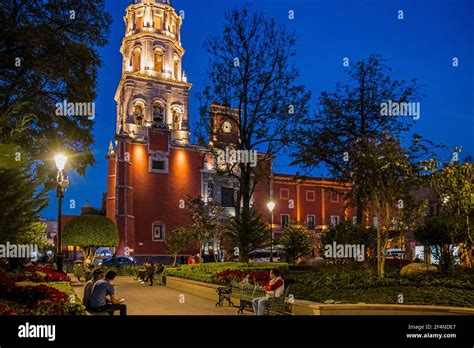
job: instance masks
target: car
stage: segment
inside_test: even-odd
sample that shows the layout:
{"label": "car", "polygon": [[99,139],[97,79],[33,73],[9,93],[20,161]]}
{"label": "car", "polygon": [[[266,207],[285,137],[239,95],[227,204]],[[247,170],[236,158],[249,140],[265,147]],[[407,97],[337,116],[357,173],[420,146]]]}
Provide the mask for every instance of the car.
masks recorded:
{"label": "car", "polygon": [[123,256],[116,256],[107,259],[102,262],[102,265],[112,267],[128,266],[132,266],[136,264],[136,261],[135,261],[129,257]]}
{"label": "car", "polygon": [[403,259],[404,257],[404,252],[402,249],[398,249],[392,248],[394,249],[387,249],[385,256],[389,259],[391,258],[396,259]]}
{"label": "car", "polygon": [[284,255],[284,251],[277,249],[273,249],[273,253],[271,253],[271,250],[267,249],[260,249],[249,252],[249,257],[252,262],[270,262],[270,255],[273,254],[273,262],[280,262]]}

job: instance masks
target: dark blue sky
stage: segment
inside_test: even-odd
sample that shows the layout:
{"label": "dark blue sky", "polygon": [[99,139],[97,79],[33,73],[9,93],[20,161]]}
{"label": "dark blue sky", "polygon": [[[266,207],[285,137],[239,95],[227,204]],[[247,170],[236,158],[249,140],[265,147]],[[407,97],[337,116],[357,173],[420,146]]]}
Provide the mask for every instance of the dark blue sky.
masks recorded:
{"label": "dark blue sky", "polygon": [[[402,0],[392,1],[370,0],[255,0],[250,2],[253,8],[262,10],[295,31],[297,36],[297,56],[294,62],[300,68],[302,75],[301,81],[313,94],[313,106],[321,91],[333,89],[336,83],[346,81],[347,68],[342,66],[342,59],[347,56],[351,62],[366,58],[372,53],[380,53],[392,68],[392,78],[409,80],[415,76],[424,87],[422,91],[425,96],[421,101],[421,117],[416,123],[414,130],[432,141],[452,146],[463,146],[462,159],[468,154],[474,155],[474,107],[474,49],[473,30],[474,0]],[[80,208],[88,200],[91,205],[100,206],[101,195],[105,190],[107,170],[105,157],[109,142],[115,133],[116,104],[113,98],[121,76],[121,57],[119,49],[124,32],[123,14],[130,0],[106,0],[106,7],[113,17],[108,46],[99,50],[103,65],[99,72],[98,97],[96,101],[96,123],[94,129],[95,143],[93,150],[97,163],[88,169],[85,177],[68,172],[71,184],[67,192],[63,210],[63,214],[80,214]],[[186,51],[183,61],[183,67],[192,85],[190,101],[191,123],[196,122],[198,115],[196,93],[200,91],[206,78],[207,57],[202,45],[209,35],[221,33],[223,14],[227,9],[245,4],[240,0],[171,0],[174,9],[185,11],[181,38]],[[288,159],[280,158],[275,164],[275,171],[293,173],[298,169],[287,166]],[[52,191],[50,204],[42,215],[53,220],[56,216],[57,204]],[[453,57],[459,57],[459,67],[454,68],[451,63]],[[397,10],[404,10],[404,20],[397,19]],[[69,209],[69,199],[75,199],[76,209]],[[289,20],[287,14],[292,9],[295,13],[295,20]]]}

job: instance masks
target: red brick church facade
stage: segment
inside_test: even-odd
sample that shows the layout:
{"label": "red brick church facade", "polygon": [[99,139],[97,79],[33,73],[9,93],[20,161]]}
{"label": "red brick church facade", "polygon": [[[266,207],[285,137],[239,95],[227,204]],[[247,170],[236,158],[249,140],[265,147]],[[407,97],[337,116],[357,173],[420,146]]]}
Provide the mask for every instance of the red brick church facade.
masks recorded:
{"label": "red brick church facade", "polygon": [[[141,258],[170,256],[164,241],[165,235],[191,222],[183,202],[190,196],[201,196],[225,205],[235,192],[235,184],[217,175],[208,155],[209,150],[189,142],[189,125],[188,98],[191,87],[182,68],[182,59],[184,52],[180,39],[181,18],[166,0],[137,0],[128,7],[124,18],[126,31],[120,50],[123,56],[123,72],[115,98],[117,105],[117,123],[115,139],[115,146],[110,145],[107,157],[108,163],[106,210],[107,216],[117,224],[120,234],[120,245],[116,254],[123,254],[127,247],[134,256]],[[259,182],[252,198],[253,205],[259,210],[263,217],[269,219],[266,203],[271,199],[276,203],[274,211],[274,229],[277,236],[284,225],[297,223],[307,226],[311,231],[320,232],[345,219],[353,219],[355,211],[345,207],[344,194],[349,187],[327,179],[315,178],[298,179],[291,175],[272,173],[266,182]],[[214,104],[212,112],[219,119],[223,118],[219,106]],[[187,255],[198,252],[191,248],[182,254]]]}

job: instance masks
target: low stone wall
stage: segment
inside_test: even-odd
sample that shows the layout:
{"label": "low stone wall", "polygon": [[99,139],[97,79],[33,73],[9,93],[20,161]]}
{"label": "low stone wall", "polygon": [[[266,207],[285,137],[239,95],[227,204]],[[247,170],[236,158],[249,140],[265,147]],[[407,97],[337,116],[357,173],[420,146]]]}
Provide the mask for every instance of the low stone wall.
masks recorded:
{"label": "low stone wall", "polygon": [[[474,315],[474,308],[455,307],[443,306],[381,304],[325,304],[302,300],[295,299],[292,308],[292,315]],[[213,300],[217,302],[218,296],[215,289],[220,286],[212,284],[191,280],[175,277],[167,277],[167,286],[176,290]],[[234,304],[238,305],[238,299],[233,299]],[[224,305],[228,305],[226,301]]]}

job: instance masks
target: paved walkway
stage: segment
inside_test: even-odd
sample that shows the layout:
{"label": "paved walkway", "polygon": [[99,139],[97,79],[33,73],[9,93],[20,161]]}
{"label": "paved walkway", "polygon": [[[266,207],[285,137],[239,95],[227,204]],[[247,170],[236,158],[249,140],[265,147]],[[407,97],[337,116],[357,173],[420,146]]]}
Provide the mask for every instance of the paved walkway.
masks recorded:
{"label": "paved walkway", "polygon": [[[147,284],[140,284],[133,280],[133,276],[118,276],[114,281],[117,298],[126,298],[127,312],[130,315],[237,315],[237,308],[230,307],[226,305],[222,307],[215,307],[215,302],[198,296],[182,292],[162,286],[157,285],[151,286]],[[78,297],[82,300],[83,292],[83,283],[78,282],[76,276],[70,275],[73,287]],[[244,315],[250,315],[252,313],[244,311]]]}

